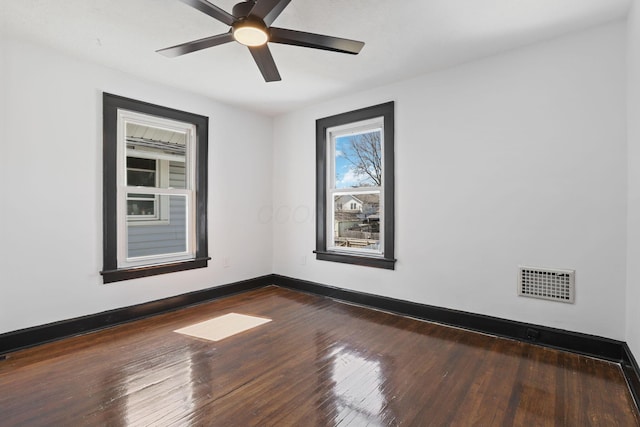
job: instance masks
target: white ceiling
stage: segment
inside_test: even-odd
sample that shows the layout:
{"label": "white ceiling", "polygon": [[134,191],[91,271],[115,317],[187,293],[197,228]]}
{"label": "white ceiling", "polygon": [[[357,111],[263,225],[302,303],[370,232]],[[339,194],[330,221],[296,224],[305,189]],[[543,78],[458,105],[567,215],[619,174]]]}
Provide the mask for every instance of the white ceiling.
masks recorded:
{"label": "white ceiling", "polygon": [[[265,83],[247,48],[234,42],[175,58],[167,58],[156,53],[157,49],[228,31],[227,26],[177,0],[0,0],[0,28],[9,34],[52,46],[77,56],[148,79],[205,95],[226,103],[272,115],[336,96],[382,85],[485,56],[625,17],[632,0],[404,0],[292,0],[273,26],[360,40],[366,43],[361,53],[356,56],[270,43],[270,47],[283,81]],[[209,0],[230,12],[235,0]]]}

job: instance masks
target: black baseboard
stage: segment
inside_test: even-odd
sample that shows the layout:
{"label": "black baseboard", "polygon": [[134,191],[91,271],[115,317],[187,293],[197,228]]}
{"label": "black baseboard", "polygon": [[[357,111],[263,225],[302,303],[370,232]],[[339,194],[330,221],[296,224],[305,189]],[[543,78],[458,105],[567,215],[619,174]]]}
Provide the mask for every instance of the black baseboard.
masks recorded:
{"label": "black baseboard", "polygon": [[638,407],[640,407],[640,369],[627,343],[623,343],[623,358],[621,362],[621,366],[635,402]]}
{"label": "black baseboard", "polygon": [[189,306],[195,304],[273,284],[287,288],[319,295],[443,324],[513,339],[524,341],[616,362],[625,361],[630,368],[635,368],[630,350],[624,348],[624,342],[595,336],[467,312],[438,307],[335,287],[279,275],[272,274],[248,280],[171,297],[141,304],[0,334],[0,355],[36,345],[97,330]]}
{"label": "black baseboard", "polygon": [[41,344],[106,328],[120,324],[183,308],[192,305],[273,284],[273,274],[208,289],[196,291],[163,299],[66,320],[0,334],[0,360],[2,360],[2,355],[26,348]]}
{"label": "black baseboard", "polygon": [[273,281],[277,285],[295,290],[308,292],[408,316],[497,336],[518,340],[616,362],[621,362],[623,355],[623,342],[606,338],[520,322],[467,312],[422,304],[371,294],[354,291],[283,276],[275,275]]}
{"label": "black baseboard", "polygon": [[8,353],[45,343],[102,329],[219,298],[271,285],[309,293],[434,322],[576,353],[620,364],[636,404],[640,403],[640,369],[628,345],[624,342],[596,336],[456,310],[422,304],[330,286],[275,274],[271,274],[252,279],[136,305],[6,333],[0,335],[0,362]]}

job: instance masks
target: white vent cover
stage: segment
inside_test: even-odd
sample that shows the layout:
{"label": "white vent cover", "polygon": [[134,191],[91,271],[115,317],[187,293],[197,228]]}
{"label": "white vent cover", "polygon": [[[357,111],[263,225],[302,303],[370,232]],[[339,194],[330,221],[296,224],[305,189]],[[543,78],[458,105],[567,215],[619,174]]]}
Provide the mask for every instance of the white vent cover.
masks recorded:
{"label": "white vent cover", "polygon": [[544,299],[569,303],[574,303],[575,295],[575,270],[565,270],[544,268],[519,266],[518,289],[518,295],[528,297]]}

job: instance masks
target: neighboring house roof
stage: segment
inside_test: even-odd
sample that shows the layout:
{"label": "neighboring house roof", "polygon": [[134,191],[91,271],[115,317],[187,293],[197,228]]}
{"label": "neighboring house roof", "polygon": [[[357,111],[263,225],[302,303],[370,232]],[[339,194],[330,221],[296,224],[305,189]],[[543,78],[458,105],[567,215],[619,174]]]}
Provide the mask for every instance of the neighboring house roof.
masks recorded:
{"label": "neighboring house roof", "polygon": [[345,195],[339,196],[338,201],[342,202],[343,204],[353,200],[361,204],[366,204],[379,205],[379,194],[359,194],[357,195]]}
{"label": "neighboring house roof", "polygon": [[343,195],[338,197],[337,201],[344,204],[353,201],[355,201],[361,204],[364,203],[356,197],[352,195]]}
{"label": "neighboring house roof", "polygon": [[358,196],[358,200],[359,200],[364,204],[379,205],[380,202],[380,198],[379,194],[359,194]]}

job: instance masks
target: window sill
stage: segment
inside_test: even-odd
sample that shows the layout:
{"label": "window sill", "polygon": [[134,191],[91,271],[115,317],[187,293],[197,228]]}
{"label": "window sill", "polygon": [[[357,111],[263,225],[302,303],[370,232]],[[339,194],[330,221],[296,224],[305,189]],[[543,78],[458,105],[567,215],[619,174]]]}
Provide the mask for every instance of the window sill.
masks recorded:
{"label": "window sill", "polygon": [[103,277],[103,283],[110,283],[132,279],[145,277],[169,273],[207,267],[210,257],[206,257],[172,263],[128,268],[124,268],[112,270],[106,270],[99,272]]}
{"label": "window sill", "polygon": [[356,255],[335,252],[319,251],[313,251],[316,255],[316,259],[320,260],[344,263],[385,269],[394,270],[396,259],[392,259],[379,257],[375,257]]}

